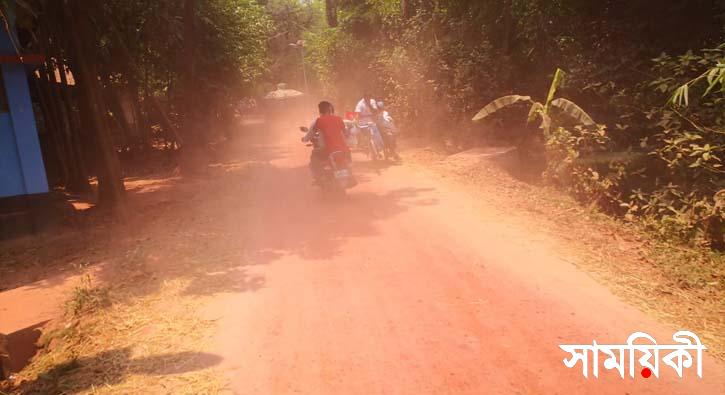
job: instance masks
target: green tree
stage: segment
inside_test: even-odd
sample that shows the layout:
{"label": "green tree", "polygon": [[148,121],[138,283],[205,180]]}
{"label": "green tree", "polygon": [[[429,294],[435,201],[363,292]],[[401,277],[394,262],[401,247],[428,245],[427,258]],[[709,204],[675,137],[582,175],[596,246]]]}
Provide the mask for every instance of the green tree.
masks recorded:
{"label": "green tree", "polygon": [[82,189],[90,174],[98,177],[99,207],[113,207],[123,202],[123,165],[118,156],[141,155],[154,147],[166,147],[183,158],[190,151],[205,151],[208,142],[220,131],[221,118],[230,116],[229,108],[240,98],[252,93],[267,67],[267,38],[272,28],[271,20],[256,0],[166,0],[151,2],[140,0],[66,0],[62,1],[42,0],[14,1],[19,7],[20,50],[45,53],[47,61],[39,68],[33,85],[41,102],[43,124],[48,130],[54,155],[47,161],[53,173],[59,174],[57,183],[70,189]]}

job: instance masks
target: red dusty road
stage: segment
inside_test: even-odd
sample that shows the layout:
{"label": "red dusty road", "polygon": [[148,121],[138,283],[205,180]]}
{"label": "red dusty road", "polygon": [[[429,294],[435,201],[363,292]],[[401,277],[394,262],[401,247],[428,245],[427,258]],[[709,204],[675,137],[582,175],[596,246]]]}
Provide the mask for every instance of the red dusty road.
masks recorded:
{"label": "red dusty road", "polygon": [[485,207],[457,187],[442,182],[411,165],[393,166],[375,171],[358,156],[361,182],[342,203],[327,204],[310,182],[306,166],[308,152],[293,130],[252,148],[263,165],[255,167],[250,207],[243,207],[245,220],[229,226],[253,230],[247,243],[247,275],[265,279],[263,288],[216,295],[204,313],[220,323],[213,351],[225,359],[220,369],[228,376],[233,394],[560,394],[580,393],[725,394],[725,367],[705,355],[703,380],[697,378],[693,367],[679,380],[670,367],[662,366],[660,379],[640,377],[622,379],[616,371],[601,369],[600,378],[583,379],[580,365],[567,370],[559,344],[624,343],[629,334],[640,330],[652,334],[660,344],[671,344],[676,329],[659,323],[612,295],[609,291],[555,253],[544,237],[507,221],[506,208]]}

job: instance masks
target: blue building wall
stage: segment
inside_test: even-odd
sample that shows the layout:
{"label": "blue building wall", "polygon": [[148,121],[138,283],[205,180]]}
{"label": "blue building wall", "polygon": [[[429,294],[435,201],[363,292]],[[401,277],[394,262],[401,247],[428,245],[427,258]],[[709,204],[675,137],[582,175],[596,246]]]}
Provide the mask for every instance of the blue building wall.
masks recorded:
{"label": "blue building wall", "polygon": [[[8,109],[0,109],[0,197],[46,193],[48,192],[48,186],[29,90],[25,64],[2,64],[0,66],[8,105]],[[16,55],[15,49],[5,29],[0,29],[0,54],[9,55]],[[14,31],[13,25],[10,31]]]}

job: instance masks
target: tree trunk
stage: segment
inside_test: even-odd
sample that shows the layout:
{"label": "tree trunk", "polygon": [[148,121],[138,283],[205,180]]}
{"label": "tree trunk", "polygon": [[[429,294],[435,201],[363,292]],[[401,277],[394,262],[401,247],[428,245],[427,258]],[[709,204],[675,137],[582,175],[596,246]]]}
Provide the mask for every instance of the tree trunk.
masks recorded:
{"label": "tree trunk", "polygon": [[55,156],[55,164],[58,170],[59,181],[66,186],[70,178],[66,162],[65,148],[59,132],[55,118],[50,105],[50,99],[47,87],[47,83],[44,79],[42,68],[39,68],[39,78],[33,78],[34,83],[38,96],[43,115],[43,124],[45,128],[45,132],[49,138],[51,146],[54,148]]}
{"label": "tree trunk", "polygon": [[72,169],[72,158],[70,154],[71,147],[68,146],[68,142],[66,138],[66,131],[58,101],[54,94],[54,75],[51,77],[52,70],[51,55],[48,47],[52,44],[49,38],[47,29],[41,28],[39,32],[39,41],[40,49],[46,56],[49,60],[40,64],[37,70],[39,78],[37,81],[38,92],[41,100],[41,105],[44,109],[44,117],[45,123],[49,136],[51,136],[55,147],[60,173],[60,180],[62,185],[66,187],[70,184]]}
{"label": "tree trunk", "polygon": [[118,93],[118,88],[113,86],[113,85],[107,72],[103,72],[101,79],[105,85],[104,90],[105,97],[112,115],[110,118],[112,119],[121,131],[123,136],[123,149],[130,149],[133,144],[131,143],[134,139],[135,134],[124,113],[122,106],[121,99]]}
{"label": "tree trunk", "polygon": [[138,134],[136,143],[139,149],[145,151],[151,148],[152,142],[149,124],[141,109],[142,107],[140,98],[138,82],[135,77],[136,76],[127,75],[128,82],[127,91],[131,102],[131,106],[135,123],[135,128]]}
{"label": "tree trunk", "polygon": [[326,10],[326,16],[327,22],[329,27],[338,27],[337,11],[337,7],[336,0],[325,0]]}
{"label": "tree trunk", "polygon": [[204,140],[200,126],[198,93],[196,77],[196,0],[185,0],[184,9],[184,43],[183,58],[179,60],[183,63],[183,73],[180,93],[184,96],[180,100],[183,113],[183,124],[181,136],[183,140],[180,151],[180,166],[183,173],[194,174],[204,167],[206,159],[204,151]]}
{"label": "tree trunk", "polygon": [[[125,191],[119,162],[110,131],[106,120],[107,109],[98,78],[95,49],[95,35],[92,30],[90,18],[83,10],[88,4],[80,0],[69,1],[63,9],[70,35],[70,41],[72,45],[74,62],[78,69],[74,71],[74,76],[78,76],[77,85],[83,90],[86,106],[90,111],[90,117],[95,133],[97,148],[97,166],[99,190],[99,207],[116,208],[125,201]],[[94,40],[91,43],[83,40]]]}
{"label": "tree trunk", "polygon": [[[87,191],[89,186],[85,173],[80,166],[82,162],[77,154],[78,153],[73,136],[74,132],[71,121],[72,114],[69,112],[69,108],[66,104],[59,81],[57,81],[54,68],[46,69],[47,73],[47,81],[50,92],[50,106],[56,114],[56,118],[58,123],[58,128],[63,140],[63,145],[65,152],[65,163],[68,173],[68,177],[65,183],[66,189],[72,192],[80,192]],[[58,58],[57,52],[53,57]]]}
{"label": "tree trunk", "polygon": [[[196,83],[195,79],[196,63],[195,61],[196,49],[195,25],[196,0],[185,0],[184,15],[184,44],[183,57],[181,61],[183,64],[183,78],[182,93],[184,96],[182,100],[183,108],[186,118],[192,121],[189,125],[195,121],[196,109],[197,104],[195,92]],[[188,129],[185,124],[185,134],[193,134],[194,131]],[[188,139],[189,135],[187,135],[187,140],[191,141],[193,139]]]}
{"label": "tree trunk", "polygon": [[[89,159],[88,164],[89,174],[98,174],[99,162],[98,155],[98,151],[94,148],[98,146],[97,139],[97,135],[92,116],[92,109],[90,106],[90,100],[87,99],[85,90],[78,88],[78,82],[76,82],[77,92],[77,103],[79,111],[78,114],[81,127],[81,130],[85,131],[84,140],[85,144],[84,157]],[[78,67],[72,67],[71,70],[78,70]]]}
{"label": "tree trunk", "polygon": [[62,18],[62,13],[57,13],[54,17],[47,17],[42,19],[44,23],[40,26],[41,48],[46,55],[48,59],[53,59],[61,81],[57,81],[53,67],[48,68],[47,79],[53,92],[53,101],[57,106],[67,150],[68,178],[65,183],[66,189],[72,192],[88,192],[90,188],[87,171],[84,158],[82,140],[80,136],[82,130],[77,112],[74,107],[73,95],[71,95],[66,74],[66,68],[63,48],[67,46],[67,40],[64,39],[65,31],[59,24],[58,18]]}
{"label": "tree trunk", "polygon": [[405,19],[409,19],[411,16],[411,8],[410,0],[401,0],[401,14],[404,20]]}
{"label": "tree trunk", "polygon": [[512,4],[511,0],[504,0],[502,5],[503,9],[502,11],[503,27],[504,30],[502,40],[502,50],[505,55],[509,55],[510,53],[512,30]]}
{"label": "tree trunk", "polygon": [[131,131],[134,138],[134,142],[135,148],[139,148],[145,150],[151,147],[151,137],[148,123],[142,113],[141,108],[139,92],[139,84],[135,70],[132,57],[123,39],[119,33],[121,29],[117,28],[114,31],[115,45],[114,58],[118,59],[121,63],[120,68],[122,75],[125,76],[127,83],[125,90],[131,102],[131,109],[133,114],[134,122],[133,126],[129,125],[129,131]]}
{"label": "tree trunk", "polygon": [[60,91],[68,118],[70,125],[70,142],[75,166],[74,167],[75,171],[71,176],[69,187],[73,192],[87,192],[91,189],[88,180],[88,175],[82,148],[82,141],[80,134],[82,129],[77,112],[74,108],[74,103],[73,96],[70,91],[66,74],[66,66],[62,56],[58,55],[58,67],[61,79]]}

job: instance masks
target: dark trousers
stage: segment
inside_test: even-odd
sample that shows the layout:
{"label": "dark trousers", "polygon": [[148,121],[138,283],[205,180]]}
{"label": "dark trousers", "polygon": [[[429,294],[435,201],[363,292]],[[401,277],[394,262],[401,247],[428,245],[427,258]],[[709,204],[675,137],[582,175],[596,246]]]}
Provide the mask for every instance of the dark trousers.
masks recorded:
{"label": "dark trousers", "polygon": [[313,177],[317,180],[321,179],[324,169],[325,163],[328,159],[323,150],[319,149],[314,149],[311,151],[309,167],[312,173]]}

